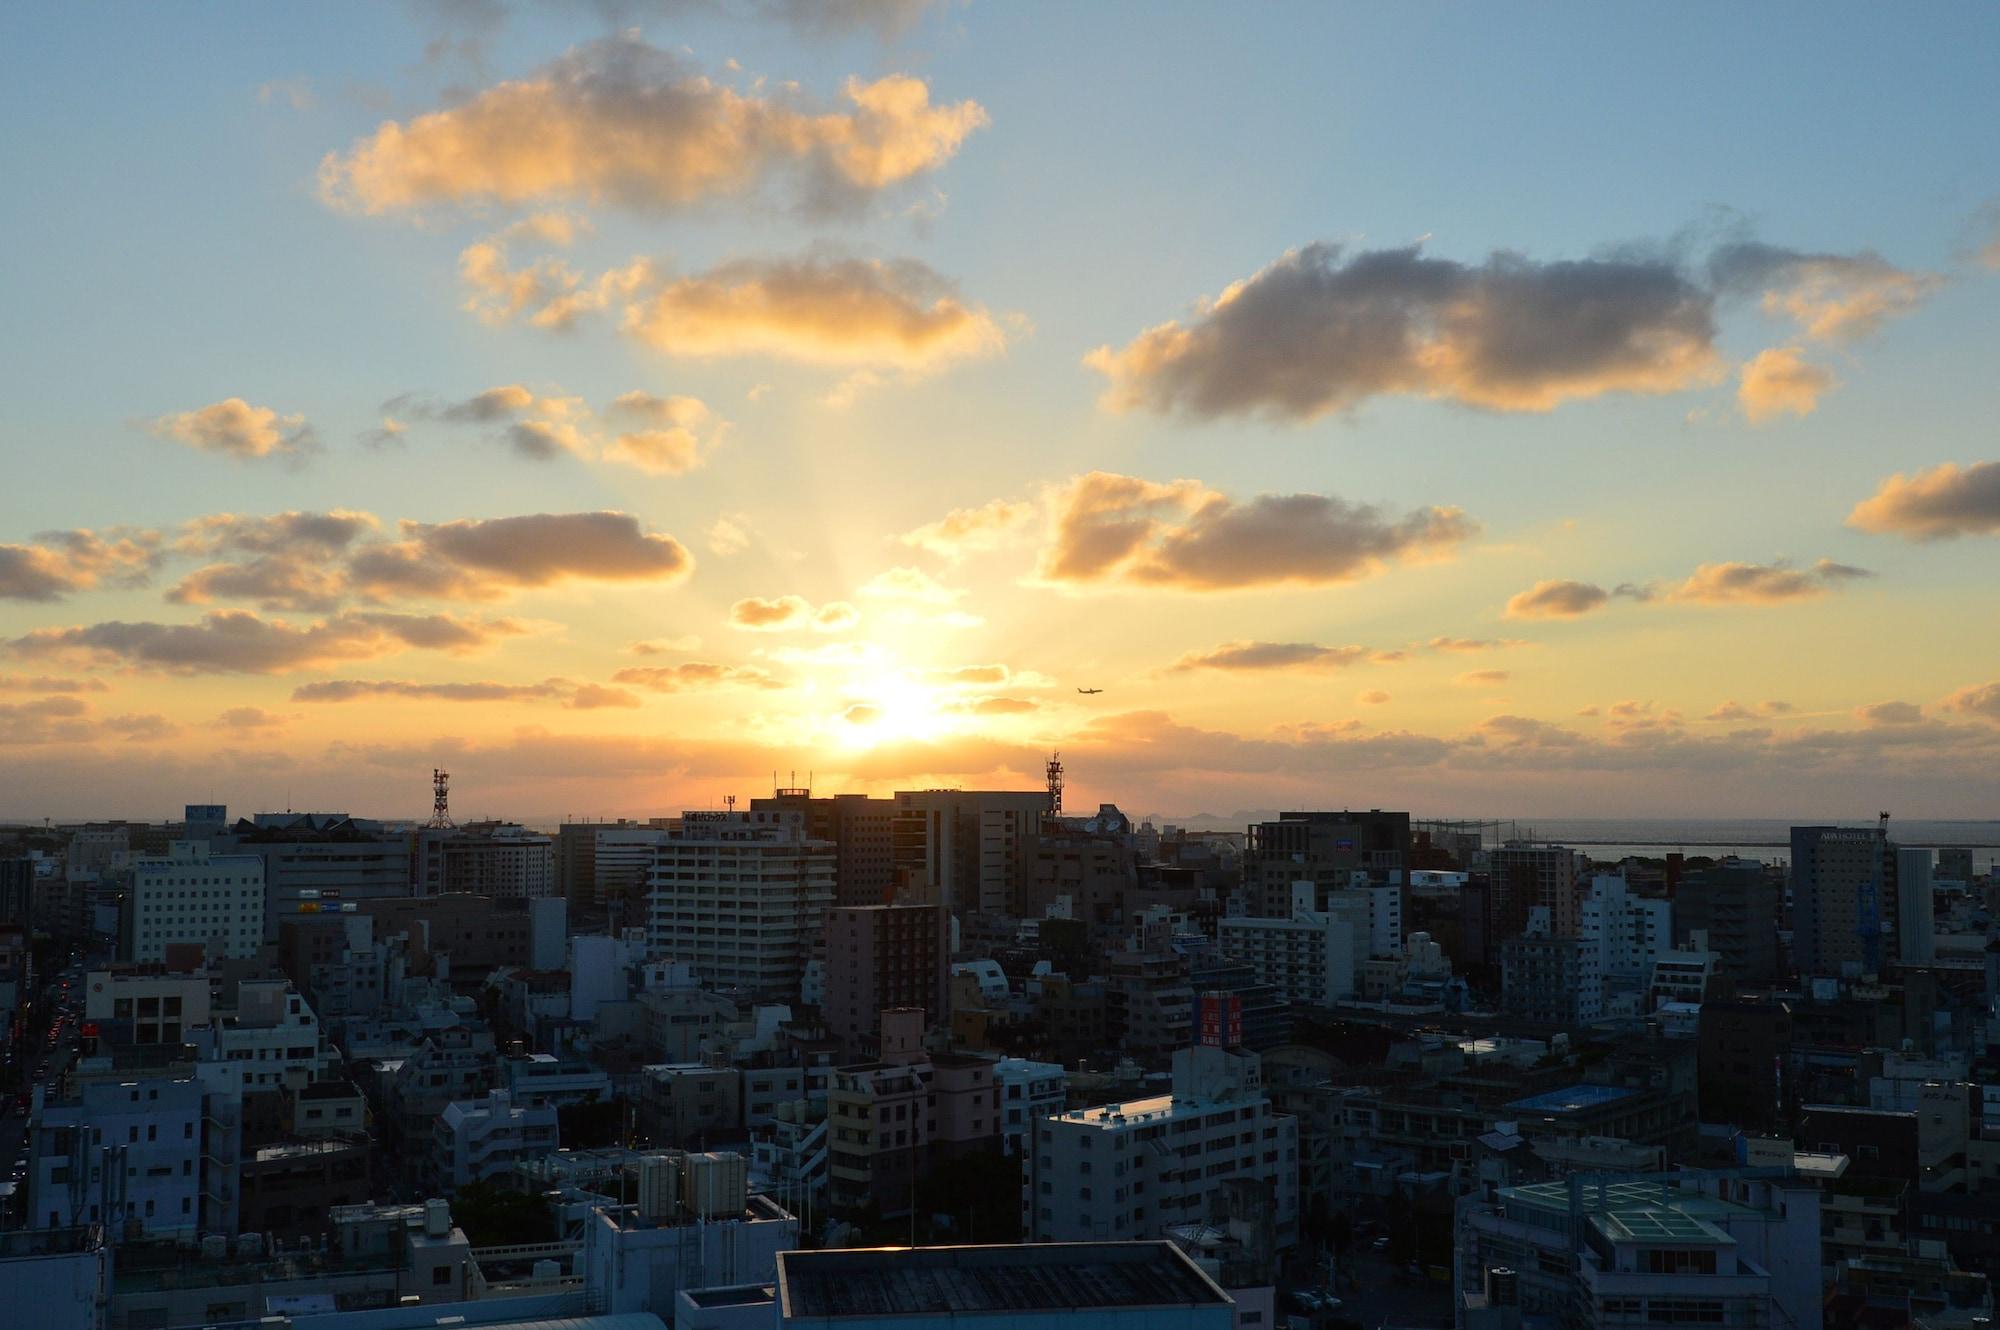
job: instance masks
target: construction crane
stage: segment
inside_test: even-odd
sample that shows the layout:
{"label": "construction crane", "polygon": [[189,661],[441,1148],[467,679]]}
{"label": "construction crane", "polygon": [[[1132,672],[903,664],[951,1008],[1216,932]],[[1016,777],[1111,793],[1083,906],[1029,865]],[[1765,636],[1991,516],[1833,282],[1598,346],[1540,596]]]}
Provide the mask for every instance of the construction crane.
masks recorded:
{"label": "construction crane", "polygon": [[1873,870],[1857,892],[1857,933],[1862,941],[1865,974],[1880,976],[1881,968],[1881,947],[1882,925],[1880,906],[1887,849],[1886,835],[1890,814],[1887,810],[1879,812]]}

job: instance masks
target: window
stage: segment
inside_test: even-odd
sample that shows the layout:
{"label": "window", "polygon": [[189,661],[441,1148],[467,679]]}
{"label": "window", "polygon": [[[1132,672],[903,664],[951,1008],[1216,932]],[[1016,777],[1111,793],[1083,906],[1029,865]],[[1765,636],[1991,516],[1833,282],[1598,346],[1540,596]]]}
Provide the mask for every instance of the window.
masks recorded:
{"label": "window", "polygon": [[432,1282],[434,1286],[442,1286],[450,1283],[452,1270],[450,1266],[439,1266],[432,1271]]}

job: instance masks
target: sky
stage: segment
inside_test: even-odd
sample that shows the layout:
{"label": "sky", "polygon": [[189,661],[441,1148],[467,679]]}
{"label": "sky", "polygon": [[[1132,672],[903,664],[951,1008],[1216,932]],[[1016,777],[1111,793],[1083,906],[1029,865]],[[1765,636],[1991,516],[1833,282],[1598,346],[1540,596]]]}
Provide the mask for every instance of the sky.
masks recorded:
{"label": "sky", "polygon": [[432,766],[449,768],[461,817],[658,816],[809,779],[818,791],[1032,786],[1060,750],[1071,804],[1177,816],[1293,806],[1406,807],[1427,816],[1993,816],[2000,784],[2000,88],[1990,76],[2000,13],[1981,3],[1892,9],[1000,3],[984,0],[455,0],[449,3],[8,6],[0,15],[0,456],[0,817],[171,816],[187,801],[423,816]]}

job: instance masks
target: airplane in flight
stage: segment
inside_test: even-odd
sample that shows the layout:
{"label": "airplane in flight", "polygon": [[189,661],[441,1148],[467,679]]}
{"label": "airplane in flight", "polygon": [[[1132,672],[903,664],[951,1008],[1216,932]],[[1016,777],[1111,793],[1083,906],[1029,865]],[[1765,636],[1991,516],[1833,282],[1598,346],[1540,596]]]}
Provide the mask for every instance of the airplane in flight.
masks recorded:
{"label": "airplane in flight", "polygon": [[1083,695],[1094,695],[1099,694],[1104,690],[1095,687],[1089,688],[1077,687],[1076,692]]}

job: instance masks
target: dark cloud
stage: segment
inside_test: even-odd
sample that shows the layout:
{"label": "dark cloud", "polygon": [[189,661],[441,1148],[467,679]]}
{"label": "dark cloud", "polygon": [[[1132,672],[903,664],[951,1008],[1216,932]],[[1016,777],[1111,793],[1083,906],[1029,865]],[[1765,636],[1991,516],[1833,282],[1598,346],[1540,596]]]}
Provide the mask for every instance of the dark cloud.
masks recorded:
{"label": "dark cloud", "polygon": [[1488,409],[1546,411],[1566,401],[1617,392],[1665,393],[1712,380],[1718,372],[1711,296],[1669,262],[1638,259],[1600,259],[1543,263],[1503,252],[1476,266],[1425,256],[1418,247],[1344,254],[1337,245],[1313,244],[1294,251],[1200,306],[1186,324],[1172,321],[1149,330],[1121,349],[1099,348],[1087,362],[1109,377],[1111,404],[1207,419],[1258,413],[1297,422],[1351,407],[1374,395],[1399,394],[1445,398]]}
{"label": "dark cloud", "polygon": [[1962,467],[1950,462],[1909,476],[1898,473],[1883,480],[1873,496],[1857,505],[1847,517],[1849,526],[1874,533],[1895,534],[1919,541],[1951,539],[1963,535],[2000,535],[2000,462],[1981,462]]}
{"label": "dark cloud", "polygon": [[1700,565],[1694,574],[1670,592],[1670,599],[1703,603],[1775,603],[1817,597],[1846,582],[1873,576],[1869,571],[1822,558],[1809,569],[1798,569],[1783,563],[1766,564],[1729,562]]}
{"label": "dark cloud", "polygon": [[1944,703],[1946,708],[1961,713],[2000,723],[2000,681],[1978,685],[1969,686],[1953,693]]}
{"label": "dark cloud", "polygon": [[1901,269],[1869,251],[1851,255],[1807,253],[1754,241],[1723,245],[1710,255],[1707,266],[1710,283],[1719,295],[1757,298],[1767,313],[1794,321],[1805,335],[1823,341],[1848,341],[1877,332],[1890,319],[1910,314],[1943,284],[1938,275]]}
{"label": "dark cloud", "polygon": [[646,532],[636,518],[618,511],[538,514],[437,524],[402,523],[400,542],[361,549],[348,562],[353,586],[372,597],[461,597],[487,600],[514,590],[541,587],[572,580],[671,583],[685,578],[693,569],[693,556],[673,537]]}
{"label": "dark cloud", "polygon": [[39,533],[32,544],[0,544],[0,599],[55,601],[74,591],[91,589],[100,585],[123,586],[143,585],[159,560],[159,540],[157,532],[120,529],[103,532],[78,529]]}
{"label": "dark cloud", "polygon": [[1377,572],[1385,560],[1444,556],[1478,531],[1478,525],[1458,508],[1429,507],[1392,520],[1375,507],[1320,494],[1262,495],[1240,503],[1188,480],[1159,484],[1113,473],[1093,472],[1076,478],[1056,498],[1056,529],[1040,560],[1041,577],[1050,582],[1077,584],[1106,583],[1211,590],[1286,584],[1326,584],[1358,580]]}
{"label": "dark cloud", "polygon": [[552,680],[531,684],[514,684],[486,681],[444,682],[338,679],[302,685],[294,689],[290,699],[296,702],[335,703],[375,699],[385,697],[458,702],[519,701],[561,697],[567,689],[561,680]]}
{"label": "dark cloud", "polygon": [[1920,705],[1899,701],[1889,701],[1859,707],[1855,709],[1856,718],[1868,726],[1912,725],[1922,723],[1925,719]]}
{"label": "dark cloud", "polygon": [[507,620],[464,620],[450,615],[341,614],[302,627],[240,611],[213,611],[192,625],[113,621],[69,627],[37,629],[7,644],[14,654],[32,658],[69,658],[175,673],[282,673],[383,656],[409,648],[459,652],[475,650],[522,630]]}
{"label": "dark cloud", "polygon": [[104,692],[109,688],[101,679],[0,674],[0,692],[59,695]]}

